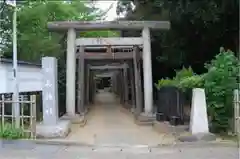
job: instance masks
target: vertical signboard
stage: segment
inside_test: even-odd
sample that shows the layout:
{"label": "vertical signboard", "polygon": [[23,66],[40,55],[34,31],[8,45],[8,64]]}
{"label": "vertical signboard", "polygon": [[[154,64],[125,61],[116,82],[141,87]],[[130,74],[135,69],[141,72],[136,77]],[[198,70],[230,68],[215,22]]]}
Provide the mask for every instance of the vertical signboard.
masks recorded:
{"label": "vertical signboard", "polygon": [[57,62],[56,58],[52,57],[43,57],[42,60],[42,64],[43,84],[43,89],[42,93],[43,107],[43,123],[46,125],[54,125],[57,123],[58,119],[58,93],[57,74]]}

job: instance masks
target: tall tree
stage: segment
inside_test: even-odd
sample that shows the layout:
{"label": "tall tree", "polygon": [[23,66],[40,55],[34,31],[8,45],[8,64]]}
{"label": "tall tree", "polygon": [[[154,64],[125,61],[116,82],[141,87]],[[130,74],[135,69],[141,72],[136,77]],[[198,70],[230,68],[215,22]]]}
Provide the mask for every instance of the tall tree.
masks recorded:
{"label": "tall tree", "polygon": [[238,45],[239,13],[239,0],[200,0],[149,0],[151,1],[143,0],[131,0],[133,1],[120,0],[118,7],[120,12],[127,12],[126,19],[137,20],[169,20],[171,23],[171,29],[167,32],[155,32],[152,35],[153,61],[157,58],[160,63],[162,68],[166,67],[175,68],[180,67],[183,65],[192,65],[196,70],[203,71],[203,63],[211,59],[218,51],[220,46],[224,46],[238,52]]}
{"label": "tall tree", "polygon": [[[52,21],[82,20],[99,20],[104,16],[105,12],[97,8],[92,6],[85,2],[75,1],[70,2],[60,1],[26,1],[20,3],[17,5],[18,9],[17,13],[18,17],[17,25],[18,35],[18,55],[19,59],[31,61],[39,61],[42,56],[52,56],[59,57],[63,54],[64,50],[60,42],[64,37],[64,33],[60,34],[56,33],[50,33],[47,28],[47,22]],[[10,7],[6,7],[4,11],[4,22],[0,31],[7,33],[4,38],[8,43],[5,42],[4,46],[4,52],[6,57],[12,57],[11,28],[11,19],[12,11]],[[101,36],[113,34],[109,30],[107,32],[101,32],[99,33]],[[91,36],[96,33],[85,33],[84,36]]]}

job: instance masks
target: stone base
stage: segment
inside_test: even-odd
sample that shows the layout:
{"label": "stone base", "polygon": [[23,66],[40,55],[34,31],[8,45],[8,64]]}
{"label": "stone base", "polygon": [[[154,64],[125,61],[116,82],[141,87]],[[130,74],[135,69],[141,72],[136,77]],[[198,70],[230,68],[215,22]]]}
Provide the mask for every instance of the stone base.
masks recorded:
{"label": "stone base", "polygon": [[59,119],[63,120],[67,120],[71,121],[72,124],[81,124],[85,122],[85,118],[84,115],[75,114],[75,116],[70,116],[66,114],[64,115]]}
{"label": "stone base", "polygon": [[175,126],[168,124],[170,123],[166,121],[162,122],[154,121],[153,128],[156,131],[160,133],[167,133],[176,134],[180,134],[188,131],[188,127],[190,126],[186,125],[181,125]]}
{"label": "stone base", "polygon": [[70,121],[64,120],[59,120],[57,124],[55,125],[45,125],[41,123],[36,125],[36,137],[39,138],[62,138],[66,137],[69,133],[71,128],[71,124]]}
{"label": "stone base", "polygon": [[155,121],[156,117],[154,114],[147,114],[143,113],[138,116],[137,117],[135,121],[136,124],[141,125],[152,126],[154,121]]}
{"label": "stone base", "polygon": [[197,133],[199,134],[194,134],[186,136],[181,136],[177,139],[181,142],[191,142],[206,141],[212,141],[216,140],[216,136],[214,134],[210,133]]}
{"label": "stone base", "polygon": [[148,114],[142,113],[138,116],[138,120],[141,122],[149,121],[153,121],[152,122],[156,120],[156,115],[154,114]]}

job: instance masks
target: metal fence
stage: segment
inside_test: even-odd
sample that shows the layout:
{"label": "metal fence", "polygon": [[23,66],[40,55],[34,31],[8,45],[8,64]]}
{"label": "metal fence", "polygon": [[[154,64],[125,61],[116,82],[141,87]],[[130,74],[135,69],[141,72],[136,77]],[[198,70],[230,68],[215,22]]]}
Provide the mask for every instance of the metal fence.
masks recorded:
{"label": "metal fence", "polygon": [[234,133],[237,134],[240,132],[240,96],[239,92],[240,94],[239,90],[235,89],[237,90],[234,90]]}
{"label": "metal fence", "polygon": [[[26,137],[34,139],[36,138],[36,95],[20,95],[19,97],[19,101],[18,101],[20,109],[20,127],[24,132]],[[12,95],[8,95],[4,94],[5,95],[0,95],[0,114],[1,126],[3,129],[6,125],[7,124],[11,124],[15,126],[16,118],[14,115],[13,110],[14,101],[12,101]]]}

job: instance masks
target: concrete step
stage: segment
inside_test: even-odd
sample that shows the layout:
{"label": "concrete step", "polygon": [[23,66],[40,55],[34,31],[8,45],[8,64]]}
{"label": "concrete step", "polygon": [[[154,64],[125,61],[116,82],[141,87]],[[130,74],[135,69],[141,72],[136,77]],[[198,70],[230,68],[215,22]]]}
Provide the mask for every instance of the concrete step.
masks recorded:
{"label": "concrete step", "polygon": [[143,122],[136,120],[135,123],[140,126],[153,126],[153,122]]}
{"label": "concrete step", "polygon": [[137,121],[138,120],[142,122],[152,122],[156,120],[156,117],[154,116],[143,116],[141,115],[137,117]]}

